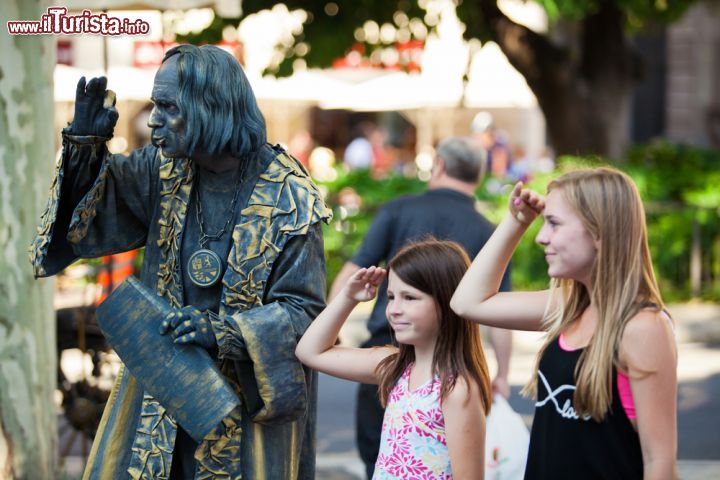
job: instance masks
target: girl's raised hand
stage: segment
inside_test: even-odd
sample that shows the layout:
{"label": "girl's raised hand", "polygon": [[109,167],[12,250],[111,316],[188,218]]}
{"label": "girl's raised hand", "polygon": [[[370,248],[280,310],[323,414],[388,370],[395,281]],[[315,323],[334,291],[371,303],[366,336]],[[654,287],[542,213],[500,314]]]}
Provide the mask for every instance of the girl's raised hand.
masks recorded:
{"label": "girl's raised hand", "polygon": [[366,268],[362,268],[355,273],[348,281],[344,288],[345,295],[352,300],[361,302],[373,299],[377,293],[377,289],[382,283],[386,275],[386,270],[375,266]]}
{"label": "girl's raised hand", "polygon": [[534,221],[537,216],[541,214],[545,206],[545,200],[543,196],[529,189],[523,189],[523,182],[519,181],[515,185],[510,195],[509,206],[511,215],[519,222],[525,225],[529,225]]}

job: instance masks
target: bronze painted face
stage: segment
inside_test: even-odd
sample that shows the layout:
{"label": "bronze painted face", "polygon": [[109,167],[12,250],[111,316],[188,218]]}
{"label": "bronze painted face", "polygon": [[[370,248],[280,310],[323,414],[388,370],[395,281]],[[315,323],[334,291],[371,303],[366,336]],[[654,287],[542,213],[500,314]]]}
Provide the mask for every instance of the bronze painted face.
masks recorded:
{"label": "bronze painted face", "polygon": [[154,105],[147,124],[152,130],[152,143],[161,149],[163,156],[175,158],[188,156],[188,143],[185,119],[181,113],[177,103],[179,88],[179,77],[177,64],[178,55],[171,57],[162,64],[155,77],[151,99]]}

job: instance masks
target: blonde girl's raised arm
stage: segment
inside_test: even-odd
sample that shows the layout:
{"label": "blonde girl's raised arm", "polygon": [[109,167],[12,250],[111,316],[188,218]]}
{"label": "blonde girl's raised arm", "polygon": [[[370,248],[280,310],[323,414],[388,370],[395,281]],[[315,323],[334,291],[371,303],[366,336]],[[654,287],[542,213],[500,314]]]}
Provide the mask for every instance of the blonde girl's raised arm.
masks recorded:
{"label": "blonde girl's raised arm", "polygon": [[459,315],[472,321],[495,327],[524,330],[542,330],[542,320],[549,297],[549,291],[531,292],[499,292],[502,276],[520,240],[530,224],[544,210],[544,198],[535,192],[522,188],[522,182],[517,182],[510,196],[509,211],[475,259],[461,281],[451,300],[450,307]]}
{"label": "blonde girl's raised arm", "polygon": [[443,400],[442,408],[445,424],[446,440],[451,463],[452,475],[454,480],[475,480],[484,478],[485,454],[485,440],[486,418],[478,386],[473,383],[469,383],[461,377],[456,380],[454,388],[449,392]]}
{"label": "blonde girl's raised arm", "polygon": [[629,377],[636,413],[636,422],[642,450],[645,480],[676,479],[677,433],[677,353],[674,335],[669,318],[662,312],[643,310],[633,317],[626,326],[620,343],[619,356],[621,367],[626,369]]}
{"label": "blonde girl's raised arm", "polygon": [[337,377],[369,384],[378,383],[375,373],[375,368],[385,358],[396,351],[395,347],[353,348],[335,345],[339,331],[353,309],[361,301],[368,301],[375,297],[378,287],[386,276],[386,270],[377,267],[361,268],[352,275],[343,288],[313,322],[306,331],[298,343],[295,353],[301,362],[313,369]]}

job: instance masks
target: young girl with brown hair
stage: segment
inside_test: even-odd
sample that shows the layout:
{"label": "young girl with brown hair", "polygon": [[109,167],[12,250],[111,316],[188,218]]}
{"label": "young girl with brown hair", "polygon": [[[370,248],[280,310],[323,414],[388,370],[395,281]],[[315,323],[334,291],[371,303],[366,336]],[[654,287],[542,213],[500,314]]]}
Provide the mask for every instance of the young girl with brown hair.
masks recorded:
{"label": "young girl with brown hair", "polygon": [[358,382],[380,384],[381,401],[386,407],[379,453],[373,479],[482,479],[484,475],[484,456],[485,418],[491,403],[491,388],[478,326],[457,316],[449,307],[450,298],[470,263],[463,249],[454,242],[430,240],[408,245],[389,262],[387,318],[394,332],[399,347],[352,348],[335,345],[339,330],[357,303],[373,299],[386,274],[385,269],[374,267],[359,269],[307,330],[298,344],[296,354],[303,363],[323,373]]}

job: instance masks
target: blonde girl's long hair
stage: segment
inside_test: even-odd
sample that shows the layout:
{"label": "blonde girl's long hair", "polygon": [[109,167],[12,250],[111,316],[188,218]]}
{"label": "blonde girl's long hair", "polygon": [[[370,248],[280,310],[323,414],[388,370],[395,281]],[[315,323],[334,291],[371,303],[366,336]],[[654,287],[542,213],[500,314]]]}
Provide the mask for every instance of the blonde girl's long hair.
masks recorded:
{"label": "blonde girl's long hair", "polygon": [[[597,307],[598,323],[589,345],[583,350],[575,370],[576,389],[573,397],[574,408],[580,416],[588,415],[597,421],[602,421],[612,402],[613,366],[617,367],[619,344],[626,324],[638,311],[649,306],[659,310],[664,308],[653,269],[648,244],[644,209],[638,190],[630,177],[615,169],[604,167],[569,172],[548,184],[548,191],[559,190],[578,216],[586,229],[598,242],[598,250],[591,272],[592,292],[588,292],[584,285],[572,279],[552,279],[551,294],[544,321],[548,327],[546,338],[536,360],[536,371],[545,349],[572,323],[577,320],[590,303]],[[537,378],[533,378],[522,393],[537,395]]]}
{"label": "blonde girl's long hair", "polygon": [[[470,385],[475,384],[479,389],[485,413],[488,414],[492,401],[489,374],[480,336],[479,326],[458,316],[449,307],[450,300],[456,288],[470,264],[468,254],[455,242],[430,239],[410,244],[399,251],[389,263],[389,268],[405,283],[431,296],[434,300],[439,322],[439,332],[434,351],[432,365],[433,373],[439,376],[441,384],[441,394],[443,398],[453,389],[457,378],[461,377]],[[380,380],[379,385],[380,403],[385,406],[392,388],[409,364],[415,361],[414,348],[410,345],[399,344],[397,353],[386,357],[378,366],[376,371]]]}

